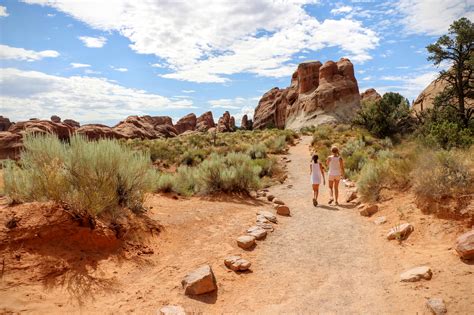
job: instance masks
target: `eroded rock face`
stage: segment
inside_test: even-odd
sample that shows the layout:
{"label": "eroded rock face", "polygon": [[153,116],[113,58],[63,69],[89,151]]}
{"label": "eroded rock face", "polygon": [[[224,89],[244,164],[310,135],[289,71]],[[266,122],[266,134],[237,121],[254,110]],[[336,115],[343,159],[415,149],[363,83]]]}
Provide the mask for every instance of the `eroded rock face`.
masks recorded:
{"label": "eroded rock face", "polygon": [[72,127],[76,129],[79,128],[80,128],[80,123],[72,119],[65,119],[63,122],[63,123]]}
{"label": "eroded rock face", "polygon": [[246,130],[250,130],[252,129],[251,122],[248,118],[248,115],[246,114],[244,115],[243,116],[241,122],[241,129]]}
{"label": "eroded rock face", "polygon": [[254,119],[254,129],[261,129],[270,127],[298,129],[305,126],[350,120],[355,114],[360,105],[360,96],[357,82],[355,78],[353,65],[348,59],[342,58],[338,62],[328,61],[322,65],[320,61],[308,62],[300,64],[292,77],[290,87],[284,89],[274,88],[264,94],[255,110]]}
{"label": "eroded rock face", "polygon": [[191,113],[187,115],[178,120],[175,126],[176,129],[179,135],[187,131],[194,131],[196,127],[197,121],[196,115],[193,113]]}
{"label": "eroded rock face", "polygon": [[59,123],[61,122],[61,118],[59,116],[55,115],[54,115],[50,117],[50,120],[55,123]]}
{"label": "eroded rock face", "polygon": [[374,102],[382,99],[381,95],[375,90],[375,89],[372,88],[368,89],[359,95],[362,97],[361,98],[361,102]]}
{"label": "eroded rock face", "polygon": [[13,133],[19,133],[23,134],[30,133],[49,134],[53,134],[57,135],[59,139],[63,140],[67,140],[73,134],[74,130],[71,126],[61,123],[55,123],[51,121],[43,120],[28,120],[30,121],[19,122],[15,124],[10,126],[11,127],[7,130]]}
{"label": "eroded rock face", "polygon": [[198,131],[203,132],[207,131],[211,128],[215,127],[215,124],[212,112],[210,111],[203,113],[202,115],[197,118],[196,129]]}

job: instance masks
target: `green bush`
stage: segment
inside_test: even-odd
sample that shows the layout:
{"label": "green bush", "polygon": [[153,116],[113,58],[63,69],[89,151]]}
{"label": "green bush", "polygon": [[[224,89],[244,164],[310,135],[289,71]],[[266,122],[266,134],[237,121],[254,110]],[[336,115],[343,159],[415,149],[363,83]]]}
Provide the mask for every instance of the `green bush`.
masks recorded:
{"label": "green bush", "polygon": [[24,149],[18,166],[11,162],[5,166],[5,191],[15,202],[50,200],[67,204],[75,212],[82,215],[96,216],[104,212],[114,214],[122,208],[127,207],[134,211],[141,211],[146,191],[151,191],[153,182],[157,177],[150,164],[150,157],[146,154],[136,152],[120,144],[114,140],[103,140],[90,142],[81,136],[72,136],[69,144],[60,142],[55,136],[47,135],[27,135],[24,140]]}
{"label": "green bush", "polygon": [[249,155],[251,159],[262,159],[267,157],[267,153],[268,149],[265,144],[261,143],[259,143],[251,146],[248,150],[248,155]]}

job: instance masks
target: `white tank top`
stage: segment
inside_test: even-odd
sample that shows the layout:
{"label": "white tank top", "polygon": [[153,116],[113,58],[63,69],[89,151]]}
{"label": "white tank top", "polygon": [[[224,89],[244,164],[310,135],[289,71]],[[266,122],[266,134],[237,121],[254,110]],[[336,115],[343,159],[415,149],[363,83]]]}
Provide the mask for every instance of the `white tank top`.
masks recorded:
{"label": "white tank top", "polygon": [[329,175],[335,176],[339,176],[343,174],[341,174],[340,161],[340,157],[336,156],[332,156],[331,158],[330,156],[329,167]]}

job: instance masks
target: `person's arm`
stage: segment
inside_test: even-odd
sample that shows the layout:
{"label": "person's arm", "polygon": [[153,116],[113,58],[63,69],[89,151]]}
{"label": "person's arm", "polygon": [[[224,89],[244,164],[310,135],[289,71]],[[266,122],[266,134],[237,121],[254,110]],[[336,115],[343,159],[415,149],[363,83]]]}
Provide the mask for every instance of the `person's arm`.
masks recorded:
{"label": "person's arm", "polygon": [[340,166],[341,170],[342,178],[345,178],[345,174],[344,163],[342,158],[339,158]]}
{"label": "person's arm", "polygon": [[310,176],[312,173],[312,165],[310,163]]}
{"label": "person's arm", "polygon": [[323,164],[319,164],[320,166],[321,173],[323,178],[323,185],[325,185],[325,175],[324,171],[325,171],[323,166],[321,165]]}

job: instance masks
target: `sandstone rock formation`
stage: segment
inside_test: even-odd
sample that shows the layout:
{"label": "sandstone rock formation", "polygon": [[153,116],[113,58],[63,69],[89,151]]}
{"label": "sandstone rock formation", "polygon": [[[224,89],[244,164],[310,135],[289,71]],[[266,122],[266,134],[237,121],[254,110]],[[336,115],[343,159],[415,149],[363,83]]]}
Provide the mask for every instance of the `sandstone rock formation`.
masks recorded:
{"label": "sandstone rock formation", "polygon": [[360,215],[364,216],[369,217],[378,212],[379,208],[377,205],[366,205],[359,211]]}
{"label": "sandstone rock formation", "polygon": [[465,233],[458,237],[456,242],[455,249],[461,258],[466,259],[470,259],[474,258],[474,230]]}
{"label": "sandstone rock formation", "polygon": [[209,111],[202,114],[202,115],[197,118],[197,121],[195,130],[202,132],[208,131],[210,128],[214,128],[216,126],[214,120],[213,115],[211,111]]}
{"label": "sandstone rock formation", "polygon": [[179,135],[187,131],[194,131],[196,127],[197,121],[196,115],[193,113],[191,113],[187,115],[178,120],[175,126],[176,129]]}
{"label": "sandstone rock formation", "polygon": [[12,124],[8,117],[4,117],[0,115],[0,131],[7,131]]}
{"label": "sandstone rock formation", "polygon": [[342,58],[338,62],[328,61],[323,65],[318,61],[301,63],[292,76],[290,87],[284,89],[274,88],[264,94],[255,110],[254,119],[254,129],[261,129],[269,127],[299,129],[301,127],[348,120],[352,118],[360,105],[360,96],[357,82],[355,78],[353,65],[348,59]]}
{"label": "sandstone rock formation", "polygon": [[129,116],[123,121],[116,125],[113,129],[115,132],[119,133],[128,139],[140,138],[141,139],[154,139],[162,137],[169,137],[176,136],[177,132],[171,125],[165,125],[171,127],[170,130],[159,127],[164,126],[159,123],[166,123],[171,121],[171,118],[167,117],[135,116]]}
{"label": "sandstone rock formation", "polygon": [[421,279],[430,280],[432,276],[432,272],[430,268],[427,266],[419,266],[421,267],[416,267],[411,269],[404,272],[400,275],[400,281],[405,282],[415,282],[421,280]]}
{"label": "sandstone rock formation", "polygon": [[275,223],[277,223],[277,217],[272,213],[268,211],[258,211],[257,214],[257,216],[262,216],[267,220],[270,222]]}
{"label": "sandstone rock formation", "polygon": [[86,124],[77,129],[76,132],[78,134],[83,135],[90,140],[98,140],[103,138],[112,139],[118,139],[125,138],[125,136],[108,126],[100,124]]}
{"label": "sandstone rock formation", "polygon": [[404,240],[405,239],[414,231],[414,226],[409,223],[404,223],[390,229],[387,235],[387,239],[390,240],[396,239],[400,240]]}
{"label": "sandstone rock formation", "polygon": [[23,134],[28,133],[54,134],[58,136],[58,138],[62,140],[67,140],[75,130],[71,126],[61,123],[55,123],[51,121],[43,120],[28,120],[30,121],[18,122],[10,127],[7,131],[14,133],[19,133]]}
{"label": "sandstone rock formation", "polygon": [[18,133],[14,133],[6,131],[2,131],[4,132],[0,132],[0,159],[16,159],[19,157],[20,151],[22,147],[22,135]]}
{"label": "sandstone rock formation", "polygon": [[255,237],[256,240],[260,240],[266,237],[267,233],[267,231],[261,227],[259,226],[253,226],[248,229],[247,228],[247,233],[251,236]]}
{"label": "sandstone rock formation", "polygon": [[220,132],[230,132],[235,131],[235,120],[233,116],[232,117],[228,111],[225,111],[222,117],[219,118],[217,126],[217,131]]}
{"label": "sandstone rock formation", "polygon": [[447,309],[443,299],[439,298],[431,298],[426,301],[426,306],[431,313],[435,315],[442,315],[447,313]]}
{"label": "sandstone rock formation", "polygon": [[251,120],[248,119],[248,115],[246,114],[244,114],[241,121],[241,129],[246,130],[250,130],[252,129]]}
{"label": "sandstone rock formation", "polygon": [[375,89],[371,88],[369,89],[367,89],[367,90],[360,94],[361,98],[361,102],[365,102],[369,101],[370,102],[374,102],[379,100],[383,98],[382,97]]}
{"label": "sandstone rock formation", "polygon": [[244,235],[237,238],[237,245],[243,249],[249,249],[255,245],[255,240],[257,239],[253,236],[248,235]]}
{"label": "sandstone rock formation", "polygon": [[249,269],[251,265],[251,264],[248,260],[244,259],[239,256],[231,256],[225,258],[224,263],[226,267],[234,271],[244,271]]}

